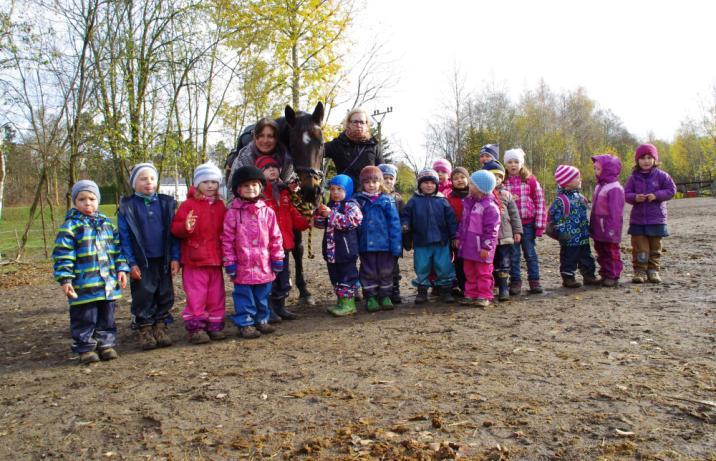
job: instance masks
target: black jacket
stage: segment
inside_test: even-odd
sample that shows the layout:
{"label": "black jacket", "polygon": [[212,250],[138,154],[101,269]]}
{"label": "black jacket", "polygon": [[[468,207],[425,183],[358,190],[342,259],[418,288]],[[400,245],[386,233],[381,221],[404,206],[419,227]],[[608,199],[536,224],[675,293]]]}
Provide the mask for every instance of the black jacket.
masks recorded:
{"label": "black jacket", "polygon": [[355,189],[359,190],[359,178],[361,170],[366,166],[375,166],[384,163],[382,149],[377,140],[373,137],[366,141],[357,143],[349,139],[343,131],[338,137],[329,142],[325,146],[325,157],[333,160],[337,174],[344,174],[348,175],[353,179]]}

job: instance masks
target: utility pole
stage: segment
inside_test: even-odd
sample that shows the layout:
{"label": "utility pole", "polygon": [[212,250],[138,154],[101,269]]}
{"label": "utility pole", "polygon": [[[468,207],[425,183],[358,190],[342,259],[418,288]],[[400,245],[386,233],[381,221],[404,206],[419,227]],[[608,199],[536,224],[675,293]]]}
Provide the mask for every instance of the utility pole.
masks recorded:
{"label": "utility pole", "polygon": [[385,116],[393,111],[393,107],[389,106],[385,111],[381,111],[377,109],[371,114],[371,118],[376,122],[377,126],[379,144],[380,144],[382,148],[382,137],[381,126]]}

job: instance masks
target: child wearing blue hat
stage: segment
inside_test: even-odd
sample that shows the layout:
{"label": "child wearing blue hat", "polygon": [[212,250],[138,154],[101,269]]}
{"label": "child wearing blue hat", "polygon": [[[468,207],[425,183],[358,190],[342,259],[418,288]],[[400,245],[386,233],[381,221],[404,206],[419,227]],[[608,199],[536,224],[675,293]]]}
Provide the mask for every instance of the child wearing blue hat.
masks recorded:
{"label": "child wearing blue hat", "polygon": [[361,210],[357,203],[350,199],[353,192],[353,182],[351,177],[342,174],[336,176],[329,181],[329,201],[327,205],[321,204],[314,212],[314,227],[325,229],[322,245],[322,252],[327,264],[330,280],[337,298],[336,305],[327,311],[335,316],[344,316],[356,314],[355,296],[359,286],[359,276],[356,264],[359,254],[358,233],[363,217]]}

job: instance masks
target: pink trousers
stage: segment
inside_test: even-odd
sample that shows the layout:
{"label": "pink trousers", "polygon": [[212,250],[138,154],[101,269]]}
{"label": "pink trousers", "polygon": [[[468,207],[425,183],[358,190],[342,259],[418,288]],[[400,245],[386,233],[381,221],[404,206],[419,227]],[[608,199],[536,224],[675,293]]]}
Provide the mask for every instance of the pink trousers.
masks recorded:
{"label": "pink trousers", "polygon": [[209,331],[218,331],[223,329],[225,309],[225,291],[222,267],[218,266],[199,267],[183,266],[183,284],[187,299],[185,308],[182,314],[187,331],[195,331],[205,329]]}
{"label": "pink trousers", "polygon": [[494,267],[493,263],[478,262],[466,259],[463,262],[466,280],[465,289],[465,297],[470,298],[477,298],[489,300],[493,299],[493,295],[494,281],[492,272]]}

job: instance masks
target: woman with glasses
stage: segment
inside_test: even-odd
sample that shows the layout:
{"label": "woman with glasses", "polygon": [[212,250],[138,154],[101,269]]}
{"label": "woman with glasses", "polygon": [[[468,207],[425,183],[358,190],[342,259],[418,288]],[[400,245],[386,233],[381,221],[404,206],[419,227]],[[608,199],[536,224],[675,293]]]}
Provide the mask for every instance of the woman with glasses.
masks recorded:
{"label": "woman with glasses", "polygon": [[378,139],[371,135],[369,114],[363,108],[356,108],[349,112],[343,122],[344,131],[336,138],[326,144],[325,149],[325,157],[333,160],[337,174],[344,174],[350,176],[356,185],[360,184],[359,178],[361,170],[367,166],[377,166],[383,163],[382,149]]}

